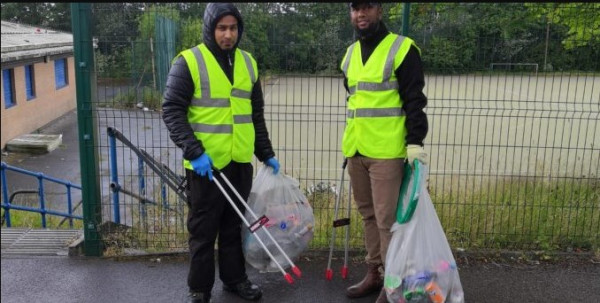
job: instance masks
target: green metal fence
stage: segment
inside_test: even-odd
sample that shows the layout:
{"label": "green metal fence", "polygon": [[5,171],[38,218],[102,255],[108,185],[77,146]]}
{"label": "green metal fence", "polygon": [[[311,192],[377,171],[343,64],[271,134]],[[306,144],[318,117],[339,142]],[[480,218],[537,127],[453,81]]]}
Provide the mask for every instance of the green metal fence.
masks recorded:
{"label": "green metal fence", "polygon": [[[430,155],[429,191],[452,247],[469,249],[580,250],[598,249],[600,229],[600,59],[600,8],[599,4],[517,3],[411,3],[409,23],[402,24],[408,14],[403,4],[384,3],[384,21],[390,30],[401,34],[403,26],[421,49],[426,75],[427,112],[431,126],[424,146]],[[188,210],[170,211],[165,207],[142,204],[136,197],[120,195],[120,225],[114,224],[114,209],[111,198],[107,127],[117,127],[131,142],[183,176],[181,152],[170,140],[161,119],[160,102],[170,61],[176,53],[201,42],[204,3],[150,4],[138,3],[72,4],[77,62],[93,56],[96,69],[78,68],[77,82],[82,156],[83,189],[89,233],[85,237],[92,250],[102,244],[104,254],[125,254],[131,251],[161,252],[187,249],[187,232],[182,219]],[[312,204],[317,224],[311,248],[326,248],[330,236],[335,192],[340,186],[342,155],[339,147],[344,126],[346,96],[338,66],[345,49],[354,39],[346,3],[239,3],[246,27],[240,47],[250,51],[257,59],[265,97],[265,117],[282,172],[296,178]],[[140,186],[138,157],[124,145],[117,144],[118,176],[123,187],[159,201],[163,194],[158,177],[149,170],[143,171],[144,185]],[[353,208],[351,220],[352,248],[362,248],[361,219]],[[170,191],[165,198],[173,205],[182,202]],[[98,49],[91,50],[91,39],[98,39]]]}
{"label": "green metal fence", "polygon": [[157,90],[162,93],[164,93],[168,74],[171,64],[171,60],[177,55],[176,50],[176,39],[178,35],[177,29],[177,25],[174,21],[162,16],[157,16],[155,23],[155,29],[156,49],[154,49],[156,64],[156,76]]}

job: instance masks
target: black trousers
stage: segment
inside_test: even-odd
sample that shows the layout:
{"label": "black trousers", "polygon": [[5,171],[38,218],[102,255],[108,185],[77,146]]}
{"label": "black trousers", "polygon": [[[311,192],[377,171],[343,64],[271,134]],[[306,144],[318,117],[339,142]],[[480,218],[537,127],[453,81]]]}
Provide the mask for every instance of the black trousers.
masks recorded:
{"label": "black trousers", "polygon": [[[244,254],[243,256],[241,233],[242,221],[225,197],[214,182],[209,181],[208,177],[202,177],[193,171],[186,169],[187,183],[187,193],[189,210],[187,226],[189,232],[190,266],[188,277],[189,290],[195,292],[211,292],[215,279],[215,242],[218,235],[218,253],[219,277],[224,284],[229,285],[236,284],[247,279]],[[227,177],[242,197],[247,201],[252,185],[253,166],[249,163],[238,163],[232,162],[221,170]],[[216,172],[213,172],[213,178],[217,178],[241,211],[245,214],[245,209],[242,204]]]}

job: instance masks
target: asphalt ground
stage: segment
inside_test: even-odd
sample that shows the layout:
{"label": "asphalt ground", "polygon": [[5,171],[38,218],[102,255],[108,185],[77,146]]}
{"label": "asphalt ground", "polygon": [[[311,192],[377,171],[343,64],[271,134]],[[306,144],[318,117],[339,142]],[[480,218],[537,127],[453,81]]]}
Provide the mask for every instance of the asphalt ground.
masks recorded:
{"label": "asphalt ground", "polygon": [[[1,268],[1,302],[61,302],[184,302],[187,291],[187,257],[162,255],[160,256],[130,257],[126,259],[87,257],[2,257]],[[513,255],[513,257],[482,257],[466,256],[457,258],[459,273],[465,296],[465,302],[499,303],[528,302],[533,303],[600,302],[600,264],[600,260],[586,257],[561,257],[559,261],[538,261]],[[333,280],[326,280],[324,275],[327,264],[326,254],[321,252],[308,252],[295,263],[302,271],[302,277],[289,285],[280,273],[260,273],[247,264],[247,270],[250,280],[260,285],[263,290],[263,296],[259,302],[287,302],[291,303],[322,302],[374,302],[378,294],[359,299],[349,299],[344,296],[345,289],[362,278],[366,269],[359,256],[352,258],[349,264],[349,275],[345,281],[338,273],[343,260],[335,259],[332,266],[335,272]],[[241,303],[246,301],[222,290],[222,284],[217,278],[212,293],[212,303]]]}

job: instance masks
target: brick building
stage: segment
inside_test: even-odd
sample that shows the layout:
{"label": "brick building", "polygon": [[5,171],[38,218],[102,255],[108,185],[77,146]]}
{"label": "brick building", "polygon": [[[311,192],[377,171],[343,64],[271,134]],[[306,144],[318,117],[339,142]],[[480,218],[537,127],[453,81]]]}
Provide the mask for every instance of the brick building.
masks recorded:
{"label": "brick building", "polygon": [[4,149],[8,141],[21,135],[30,133],[76,108],[76,98],[73,47],[73,34],[62,32],[32,26],[1,21],[1,63],[2,75],[1,98],[2,102],[0,106],[1,118],[1,148]]}

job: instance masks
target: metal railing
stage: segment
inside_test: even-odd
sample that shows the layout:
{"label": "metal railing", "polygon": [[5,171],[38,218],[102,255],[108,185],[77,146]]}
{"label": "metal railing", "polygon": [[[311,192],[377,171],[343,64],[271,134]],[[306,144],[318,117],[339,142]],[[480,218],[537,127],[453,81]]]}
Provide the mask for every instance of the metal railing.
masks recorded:
{"label": "metal railing", "polygon": [[[69,226],[73,229],[73,220],[76,219],[82,220],[83,216],[74,215],[73,213],[75,209],[80,203],[74,208],[72,202],[72,196],[71,192],[73,188],[80,190],[82,189],[80,185],[74,184],[69,181],[55,178],[47,176],[40,172],[34,172],[9,165],[2,161],[1,165],[0,174],[2,181],[2,196],[3,198],[2,207],[5,211],[4,216],[4,220],[6,223],[6,227],[11,227],[11,217],[10,210],[16,210],[32,212],[36,212],[41,214],[41,221],[43,229],[47,227],[46,215],[60,216],[69,220]],[[67,204],[67,213],[46,208],[46,202],[44,188],[44,180],[45,180],[66,186]],[[16,191],[9,196],[8,185],[7,186],[8,181],[6,175],[6,170],[14,171],[18,173],[35,177],[38,179],[38,187],[37,191],[29,190],[24,190]],[[37,208],[19,205],[13,205],[12,201],[17,194],[24,193],[31,193],[33,192],[37,192],[39,199],[40,208]],[[64,223],[63,219],[60,224]]]}
{"label": "metal railing", "polygon": [[[112,192],[113,218],[114,222],[120,224],[121,220],[120,212],[119,192],[139,200],[141,210],[142,220],[146,220],[146,215],[145,208],[147,204],[155,205],[159,205],[163,208],[173,210],[168,200],[166,186],[170,187],[181,201],[185,201],[186,198],[184,194],[185,178],[176,174],[164,164],[157,161],[144,150],[137,147],[117,129],[113,127],[108,127],[107,132],[109,139],[110,171],[110,188]],[[138,157],[138,166],[137,173],[139,194],[125,188],[119,183],[117,159],[117,150],[116,141],[118,140],[133,151]],[[148,167],[160,177],[160,194],[161,204],[154,201],[146,195],[145,165]],[[181,202],[178,205],[179,212],[183,212]],[[183,221],[183,215],[179,218]]]}

